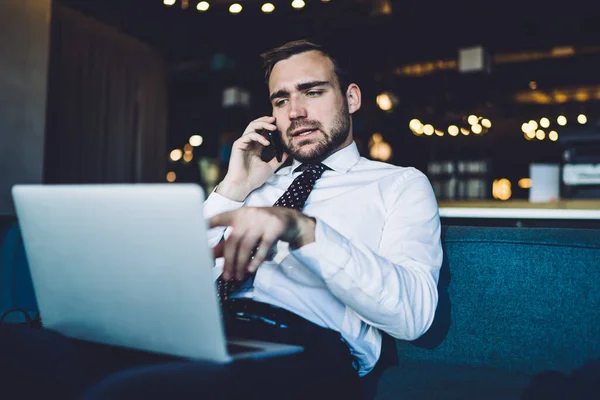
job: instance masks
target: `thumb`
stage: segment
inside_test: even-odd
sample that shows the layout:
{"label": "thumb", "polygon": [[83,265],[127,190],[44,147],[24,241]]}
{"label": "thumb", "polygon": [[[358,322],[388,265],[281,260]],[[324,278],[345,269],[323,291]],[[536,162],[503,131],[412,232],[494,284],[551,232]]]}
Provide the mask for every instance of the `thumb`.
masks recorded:
{"label": "thumb", "polygon": [[235,211],[236,210],[232,211],[228,211],[214,216],[209,219],[208,224],[210,229],[221,226],[230,226],[231,223],[233,219],[233,215]]}

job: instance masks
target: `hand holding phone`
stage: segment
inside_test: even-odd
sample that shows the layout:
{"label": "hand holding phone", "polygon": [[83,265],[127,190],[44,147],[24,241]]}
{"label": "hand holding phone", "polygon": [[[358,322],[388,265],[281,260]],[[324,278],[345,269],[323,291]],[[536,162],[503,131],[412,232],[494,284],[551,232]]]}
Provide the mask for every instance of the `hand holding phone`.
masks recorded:
{"label": "hand holding phone", "polygon": [[[285,153],[281,134],[276,131],[275,118],[271,116],[264,116],[249,123],[241,136],[233,142],[227,173],[219,185],[217,192],[223,196],[236,201],[243,201],[252,191],[266,182],[287,158],[287,153]],[[263,152],[264,148],[268,148],[268,152]]]}

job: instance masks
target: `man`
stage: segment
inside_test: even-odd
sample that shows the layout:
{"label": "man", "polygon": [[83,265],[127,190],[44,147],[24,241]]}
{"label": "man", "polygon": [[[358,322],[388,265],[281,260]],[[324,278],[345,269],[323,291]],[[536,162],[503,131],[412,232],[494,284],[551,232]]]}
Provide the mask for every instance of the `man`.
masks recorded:
{"label": "man", "polygon": [[[25,343],[22,332],[0,331],[6,353],[25,348],[37,348],[36,361],[24,366],[40,388],[70,386],[64,397],[84,391],[87,398],[277,398],[354,398],[360,395],[359,377],[369,376],[381,355],[382,331],[398,339],[412,340],[421,336],[431,325],[437,303],[437,282],[442,259],[437,203],[428,180],[420,171],[367,160],[359,156],[352,134],[352,115],[361,107],[361,90],[349,80],[343,68],[325,49],[306,41],[293,41],[263,55],[273,114],[253,120],[233,146],[227,174],[203,205],[211,228],[209,236],[217,261],[215,271],[229,335],[303,345],[306,351],[298,355],[242,363],[225,368],[137,354],[131,355],[97,346],[87,349],[50,334],[29,333]],[[270,144],[260,131],[279,131],[286,151],[281,160],[262,161],[261,151]],[[66,372],[46,368],[53,364]],[[104,378],[103,382],[90,388],[90,384]],[[291,157],[291,166],[281,167]],[[63,363],[55,363],[60,352]]]}
{"label": "man", "polygon": [[[415,340],[431,326],[437,303],[437,283],[442,260],[439,217],[436,200],[428,179],[414,168],[403,168],[361,158],[353,141],[352,116],[361,107],[361,91],[357,84],[349,82],[344,70],[324,48],[307,41],[295,41],[263,54],[272,113],[251,122],[239,139],[234,142],[227,175],[205,202],[204,213],[211,219],[209,237],[217,258],[216,274],[220,285],[238,282],[225,304],[244,298],[245,308],[260,302],[289,311],[320,327],[339,333],[340,339],[348,345],[358,376],[365,376],[375,367],[381,352],[381,331],[402,340]],[[309,195],[300,210],[282,204],[272,205],[289,195],[286,190],[295,191],[294,180],[303,174],[301,165],[320,165],[324,168],[310,176],[315,186],[306,185]],[[262,161],[261,152],[270,143],[260,131],[280,131],[285,151],[283,160]],[[288,157],[293,159],[292,165],[279,169]]]}

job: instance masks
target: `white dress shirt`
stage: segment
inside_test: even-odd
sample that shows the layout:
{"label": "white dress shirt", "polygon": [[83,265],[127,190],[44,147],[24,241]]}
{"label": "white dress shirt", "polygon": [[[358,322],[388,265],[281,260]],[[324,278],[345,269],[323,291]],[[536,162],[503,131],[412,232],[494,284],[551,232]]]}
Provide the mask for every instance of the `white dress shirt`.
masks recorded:
{"label": "white dress shirt", "polygon": [[[320,326],[339,331],[358,361],[358,374],[363,376],[373,369],[381,353],[381,330],[398,339],[413,340],[421,336],[431,325],[438,300],[437,283],[443,257],[440,236],[440,223],[436,199],[428,178],[418,170],[373,161],[360,157],[357,146],[353,143],[322,161],[329,168],[317,182],[302,212],[316,219],[315,242],[289,252],[287,243],[278,242],[274,258],[261,264],[256,273],[253,284],[237,295],[282,307]],[[254,191],[242,202],[232,201],[213,191],[202,208],[207,218],[222,212],[245,206],[272,206],[301,172],[292,172],[301,163],[294,161],[291,167],[282,168],[262,186]],[[224,234],[228,235],[229,228],[218,227],[209,231],[210,246],[215,246]],[[222,273],[223,258],[216,260],[215,279]]]}

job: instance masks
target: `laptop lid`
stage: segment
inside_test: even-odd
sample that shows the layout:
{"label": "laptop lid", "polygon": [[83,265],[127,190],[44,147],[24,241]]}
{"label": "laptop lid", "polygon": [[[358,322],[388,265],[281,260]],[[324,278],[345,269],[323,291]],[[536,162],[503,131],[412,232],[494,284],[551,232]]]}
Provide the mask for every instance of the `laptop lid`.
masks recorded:
{"label": "laptop lid", "polygon": [[204,190],[196,184],[107,184],[103,185],[15,185],[12,191],[43,326],[73,338],[161,353],[220,362],[230,362],[226,349],[224,329],[212,271],[213,259],[207,240],[207,222],[202,215],[202,204],[205,198]]}

